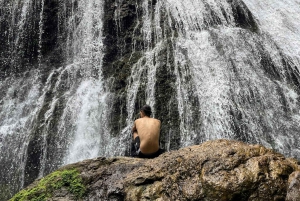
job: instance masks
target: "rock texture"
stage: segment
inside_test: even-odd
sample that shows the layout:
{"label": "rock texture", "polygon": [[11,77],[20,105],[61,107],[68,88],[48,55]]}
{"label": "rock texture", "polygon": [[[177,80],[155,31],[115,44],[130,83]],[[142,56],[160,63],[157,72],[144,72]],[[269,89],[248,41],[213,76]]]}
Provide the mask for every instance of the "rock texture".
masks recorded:
{"label": "rock texture", "polygon": [[289,186],[288,187],[288,191],[286,199],[286,201],[299,201],[300,199],[300,192],[299,194],[300,188],[300,172],[298,171],[296,171],[291,174],[288,181]]}
{"label": "rock texture", "polygon": [[[78,163],[65,166],[61,169],[76,169],[80,172],[80,176],[87,189],[86,194],[83,200],[115,200],[129,200],[127,201],[140,200],[173,201],[181,200],[226,201],[261,201],[286,200],[290,201],[299,200],[300,194],[300,190],[299,186],[300,180],[300,169],[299,162],[294,159],[287,159],[282,155],[264,147],[259,145],[249,145],[239,141],[219,140],[205,142],[200,145],[188,147],[175,151],[165,153],[154,159],[142,159],[125,157],[107,158],[98,158],[90,160],[86,160]],[[52,201],[71,200],[76,200],[63,188],[53,193],[54,197],[47,199]]]}

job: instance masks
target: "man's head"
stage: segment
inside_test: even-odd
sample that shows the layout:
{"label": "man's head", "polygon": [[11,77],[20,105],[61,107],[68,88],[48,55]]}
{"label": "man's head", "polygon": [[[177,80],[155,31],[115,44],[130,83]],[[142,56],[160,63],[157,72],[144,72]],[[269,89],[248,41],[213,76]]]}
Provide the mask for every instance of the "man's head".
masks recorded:
{"label": "man's head", "polygon": [[151,108],[149,105],[145,105],[140,109],[141,113],[142,111],[144,115],[150,117],[152,113]]}

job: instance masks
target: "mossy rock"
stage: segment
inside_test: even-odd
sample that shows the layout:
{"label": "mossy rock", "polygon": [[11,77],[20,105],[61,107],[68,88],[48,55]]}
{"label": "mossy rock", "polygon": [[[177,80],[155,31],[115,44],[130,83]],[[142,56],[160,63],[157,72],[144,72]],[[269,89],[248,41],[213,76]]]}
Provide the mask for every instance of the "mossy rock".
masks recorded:
{"label": "mossy rock", "polygon": [[56,171],[41,179],[37,181],[25,189],[22,190],[9,200],[12,201],[28,201],[26,200],[35,201],[45,201],[53,196],[53,193],[57,190],[63,189],[67,190],[67,193],[74,197],[77,200],[81,198],[85,195],[86,189],[78,172],[75,168],[70,170],[62,170]]}

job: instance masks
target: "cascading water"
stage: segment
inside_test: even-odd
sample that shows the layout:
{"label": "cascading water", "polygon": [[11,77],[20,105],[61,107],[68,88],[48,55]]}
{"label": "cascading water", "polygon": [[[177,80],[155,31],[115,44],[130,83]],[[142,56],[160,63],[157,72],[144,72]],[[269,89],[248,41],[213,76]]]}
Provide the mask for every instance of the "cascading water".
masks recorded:
{"label": "cascading water", "polygon": [[42,177],[62,165],[99,156],[127,155],[130,150],[131,135],[130,130],[139,108],[146,103],[152,106],[154,116],[162,121],[161,146],[167,150],[175,149],[212,139],[225,138],[260,144],[273,148],[288,156],[300,158],[300,144],[297,135],[300,130],[299,98],[300,88],[300,13],[299,0],[277,2],[253,0],[185,0],[141,0],[113,0],[109,1],[97,0],[61,0],[53,2],[41,0],[29,1],[16,1],[0,0],[0,93],[0,199],[6,199],[38,177]]}
{"label": "cascading water", "polygon": [[[181,127],[188,132],[182,132],[182,143],[194,144],[200,133],[205,135],[202,140],[224,138],[239,139],[249,142],[258,142],[266,146],[274,148],[282,153],[299,157],[299,142],[296,134],[299,130],[298,122],[299,108],[298,96],[299,90],[299,73],[298,69],[299,63],[299,45],[291,44],[295,41],[299,41],[299,30],[292,27],[298,27],[296,22],[282,15],[282,10],[286,9],[286,13],[298,13],[299,9],[296,2],[281,6],[281,3],[275,6],[272,2],[265,3],[254,1],[248,1],[244,3],[240,1],[234,1],[231,5],[226,1],[193,1],[193,5],[177,1],[171,1],[167,3],[179,27],[179,36],[176,41],[175,60],[177,71],[177,88],[179,100],[179,111],[181,111]],[[251,13],[246,10],[249,3],[253,8],[252,16],[262,20],[262,25],[257,28],[252,20]],[[244,12],[245,24],[237,21],[235,8],[239,12]],[[285,20],[291,21],[291,26],[281,28],[280,23]],[[191,118],[193,112],[191,108],[196,107],[200,118]],[[264,13],[273,13],[274,17],[267,19],[263,16]],[[193,7],[202,8],[201,12],[193,12]],[[187,97],[196,98],[196,103],[191,101]],[[275,31],[268,26],[272,24],[276,27]],[[278,6],[282,8],[278,12],[275,11]],[[188,66],[188,70],[183,72],[184,67]],[[293,16],[299,19],[299,13]],[[284,38],[277,38],[282,36],[284,32]],[[274,23],[273,18],[278,19]],[[239,16],[240,20],[244,16]]]}
{"label": "cascading water", "polygon": [[[284,13],[294,13],[293,18],[299,19],[297,7],[298,2],[288,3],[283,6],[268,2],[247,1],[247,3],[240,1],[194,1],[186,2],[171,0],[169,1],[157,1],[153,16],[149,17],[148,6],[145,7],[144,25],[145,55],[141,60],[146,60],[142,65],[133,67],[131,78],[139,78],[128,84],[132,87],[127,91],[129,99],[128,106],[135,105],[138,87],[143,84],[152,85],[151,82],[143,81],[141,77],[142,72],[147,73],[145,77],[151,77],[151,68],[157,68],[155,63],[159,62],[159,56],[147,58],[148,54],[155,55],[161,54],[161,45],[169,40],[172,42],[173,52],[166,50],[165,54],[173,54],[175,67],[173,72],[176,77],[176,93],[180,123],[180,128],[177,132],[180,136],[180,146],[186,146],[210,139],[227,138],[260,143],[268,147],[272,147],[285,154],[299,157],[299,144],[296,134],[299,130],[298,110],[299,76],[298,68],[299,64],[299,31],[297,22],[288,17]],[[170,27],[175,24],[176,29],[167,36],[163,36],[160,31],[163,27],[160,20],[162,9],[168,14],[163,17],[165,23]],[[280,27],[284,21],[290,22],[287,26]],[[247,6],[252,7],[253,13],[248,12]],[[255,16],[261,22],[261,26],[254,20]],[[266,17],[265,13],[274,15],[270,18]],[[133,120],[131,112],[128,119]],[[276,26],[275,30],[269,25]],[[148,66],[149,61],[154,63]],[[148,1],[143,2],[147,5]],[[273,18],[277,20],[272,22]]]}
{"label": "cascading water", "polygon": [[[1,80],[0,88],[1,92],[0,118],[1,156],[1,196],[8,196],[7,192],[11,193],[32,182],[35,178],[44,176],[61,165],[105,154],[105,147],[109,139],[108,130],[106,126],[106,94],[103,87],[101,69],[103,53],[102,34],[102,24],[103,6],[101,2],[91,0],[78,2],[72,1],[60,2],[57,13],[58,21],[57,42],[64,40],[65,47],[62,48],[65,57],[58,67],[52,66],[47,54],[43,49],[46,25],[43,24],[47,16],[44,12],[48,5],[43,1],[31,3],[26,1],[23,4],[17,1],[5,6],[11,10],[17,10],[22,8],[22,13],[16,26],[20,32],[14,32],[12,25],[10,35],[18,34],[13,42],[11,53],[19,62],[23,59],[25,50],[18,50],[19,46],[26,42],[20,39],[29,33],[23,27],[28,26],[30,14],[39,11],[38,26],[36,33],[38,41],[37,46],[36,63],[26,69],[24,73],[12,74]],[[17,14],[13,13],[12,19],[15,20]],[[21,68],[11,63],[12,68]],[[0,2],[2,6],[6,2]],[[40,2],[40,8],[36,7]]]}

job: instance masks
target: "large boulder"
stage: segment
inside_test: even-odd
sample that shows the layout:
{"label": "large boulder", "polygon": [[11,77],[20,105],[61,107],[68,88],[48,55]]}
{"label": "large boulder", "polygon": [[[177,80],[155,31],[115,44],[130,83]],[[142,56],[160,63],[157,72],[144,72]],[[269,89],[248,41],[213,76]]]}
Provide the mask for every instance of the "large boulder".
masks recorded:
{"label": "large boulder", "polygon": [[[76,169],[80,183],[72,186],[80,186],[79,190],[72,190],[67,183],[59,188],[52,188],[52,190],[44,190],[47,194],[44,199],[53,201],[74,200],[87,200],[91,201],[108,200],[114,201],[121,200],[126,200],[130,201],[141,200],[171,201],[182,200],[225,201],[241,201],[245,200],[252,201],[281,201],[288,200],[290,201],[299,200],[300,194],[300,190],[299,185],[300,181],[299,174],[300,169],[299,162],[294,159],[288,159],[272,150],[259,145],[250,145],[239,141],[219,140],[205,142],[199,145],[183,148],[177,151],[167,152],[154,159],[142,159],[125,157],[107,158],[98,158],[84,161],[74,164],[67,165],[56,172]],[[28,192],[33,191],[36,196],[40,196],[37,190],[32,190],[42,183],[46,186],[43,189],[51,189],[52,183],[48,188],[44,181],[40,180],[31,185],[24,191],[15,196],[12,200],[19,200],[14,198],[17,197],[27,200],[30,196]],[[62,179],[56,177],[55,181],[61,181]]]}

